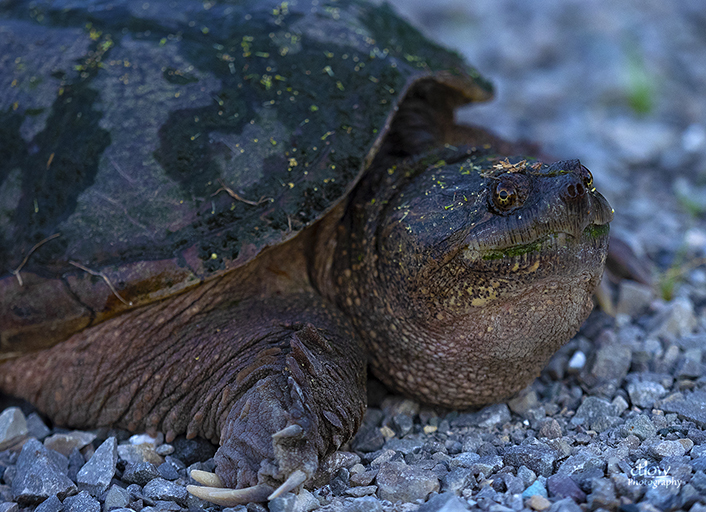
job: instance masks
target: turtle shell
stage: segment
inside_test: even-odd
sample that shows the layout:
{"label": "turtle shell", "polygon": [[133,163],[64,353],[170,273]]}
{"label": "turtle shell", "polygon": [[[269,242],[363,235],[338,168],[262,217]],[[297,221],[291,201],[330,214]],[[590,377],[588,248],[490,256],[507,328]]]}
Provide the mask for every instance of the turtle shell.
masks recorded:
{"label": "turtle shell", "polygon": [[182,0],[139,1],[37,1],[0,4],[0,304],[0,353],[9,354],[47,346],[125,309],[166,297],[247,263],[265,248],[284,242],[323,216],[353,188],[379,147],[397,104],[414,82],[426,76],[449,84],[462,92],[459,102],[489,99],[491,86],[455,54],[431,43],[385,5],[376,6],[356,1],[222,2]]}

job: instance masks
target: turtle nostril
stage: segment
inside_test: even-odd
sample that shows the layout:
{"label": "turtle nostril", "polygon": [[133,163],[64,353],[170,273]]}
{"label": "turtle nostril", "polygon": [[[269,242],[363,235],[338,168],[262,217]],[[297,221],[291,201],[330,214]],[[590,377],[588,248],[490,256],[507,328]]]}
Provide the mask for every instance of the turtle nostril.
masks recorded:
{"label": "turtle nostril", "polygon": [[577,199],[582,197],[586,194],[587,190],[582,183],[572,183],[566,186],[566,193],[569,199]]}

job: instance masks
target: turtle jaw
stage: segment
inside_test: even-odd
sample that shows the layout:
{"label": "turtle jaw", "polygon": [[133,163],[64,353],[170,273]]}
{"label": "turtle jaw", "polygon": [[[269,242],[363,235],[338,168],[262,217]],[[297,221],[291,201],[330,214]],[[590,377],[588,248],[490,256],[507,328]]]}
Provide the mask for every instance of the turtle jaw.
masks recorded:
{"label": "turtle jaw", "polygon": [[608,240],[610,229],[609,224],[590,224],[578,235],[565,231],[553,232],[527,243],[502,248],[479,251],[469,246],[464,250],[464,259],[472,261],[485,262],[497,260],[505,260],[505,262],[513,262],[521,258],[525,260],[543,254],[553,254],[559,251],[573,248],[576,251],[584,251],[598,247]]}

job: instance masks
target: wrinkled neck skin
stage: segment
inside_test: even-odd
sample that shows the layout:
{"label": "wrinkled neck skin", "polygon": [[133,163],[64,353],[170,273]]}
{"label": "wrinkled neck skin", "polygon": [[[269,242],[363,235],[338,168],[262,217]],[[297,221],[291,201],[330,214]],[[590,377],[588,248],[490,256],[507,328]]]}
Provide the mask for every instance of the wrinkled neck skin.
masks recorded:
{"label": "wrinkled neck skin", "polygon": [[[351,196],[348,203],[318,228],[312,278],[319,290],[348,315],[367,345],[372,371],[388,386],[423,402],[458,408],[498,401],[515,393],[537,376],[551,355],[575,334],[592,309],[592,294],[601,277],[607,251],[608,225],[613,211],[592,186],[589,172],[576,161],[531,166],[518,158],[515,165],[493,157],[492,150],[477,150],[469,145],[458,151],[446,149],[407,161],[380,157]],[[493,193],[508,187],[516,196],[516,203],[493,209]]]}

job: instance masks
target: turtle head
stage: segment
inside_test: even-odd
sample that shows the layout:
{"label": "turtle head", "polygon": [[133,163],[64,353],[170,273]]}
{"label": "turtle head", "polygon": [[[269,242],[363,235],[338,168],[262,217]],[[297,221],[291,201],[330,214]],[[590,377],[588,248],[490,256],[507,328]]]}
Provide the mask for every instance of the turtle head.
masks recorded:
{"label": "turtle head", "polygon": [[609,226],[614,211],[595,188],[590,172],[576,160],[548,164],[471,155],[452,164],[439,160],[417,172],[392,169],[387,173],[406,172],[407,178],[381,190],[381,197],[367,198],[367,221],[359,214],[359,228],[350,226],[353,242],[338,244],[341,252],[334,257],[334,271],[339,271],[339,303],[351,316],[369,345],[373,371],[388,385],[423,401],[457,408],[496,401],[519,390],[537,375],[554,351],[573,336],[592,308],[592,294],[601,277],[607,253]]}

